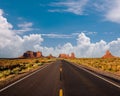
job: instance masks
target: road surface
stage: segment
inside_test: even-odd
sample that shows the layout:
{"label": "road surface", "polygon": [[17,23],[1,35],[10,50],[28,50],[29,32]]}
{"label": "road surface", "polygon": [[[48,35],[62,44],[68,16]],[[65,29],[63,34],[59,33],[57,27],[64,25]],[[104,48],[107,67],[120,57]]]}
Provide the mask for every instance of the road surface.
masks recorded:
{"label": "road surface", "polygon": [[120,96],[120,88],[117,87],[95,76],[71,64],[70,63],[63,60],[59,60],[55,62],[54,63],[47,66],[46,67],[39,70],[37,72],[18,82],[9,86],[3,90],[0,90],[0,96]]}

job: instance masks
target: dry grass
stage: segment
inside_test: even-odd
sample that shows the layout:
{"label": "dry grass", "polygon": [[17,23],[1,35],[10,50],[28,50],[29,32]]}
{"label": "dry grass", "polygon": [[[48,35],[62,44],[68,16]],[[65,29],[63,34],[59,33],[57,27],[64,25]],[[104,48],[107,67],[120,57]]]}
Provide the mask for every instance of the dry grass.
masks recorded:
{"label": "dry grass", "polygon": [[114,73],[120,73],[120,58],[110,58],[106,59],[98,58],[79,58],[81,59],[76,59],[68,60],[75,63],[84,65],[90,67],[105,71],[108,71]]}
{"label": "dry grass", "polygon": [[39,68],[38,67],[43,65],[43,64],[51,62],[55,60],[55,59],[40,58],[36,58],[32,59],[0,59],[0,82],[6,80],[10,77],[11,79],[11,76],[17,76],[19,74],[25,73],[35,69],[35,68]]}

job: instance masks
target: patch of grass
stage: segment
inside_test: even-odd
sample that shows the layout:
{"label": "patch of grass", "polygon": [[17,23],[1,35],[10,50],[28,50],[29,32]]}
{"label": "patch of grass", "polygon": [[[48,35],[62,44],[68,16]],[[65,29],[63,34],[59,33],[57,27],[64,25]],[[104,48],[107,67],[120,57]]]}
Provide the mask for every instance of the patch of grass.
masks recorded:
{"label": "patch of grass", "polygon": [[31,58],[27,59],[0,59],[0,80],[2,78],[6,78],[7,76],[15,74],[15,75],[24,72],[22,73],[27,72],[29,72],[27,71],[33,70],[33,69],[43,65],[44,64],[50,62],[48,63],[55,61],[55,59],[41,58]]}
{"label": "patch of grass", "polygon": [[82,58],[78,59],[74,59],[70,60],[69,61],[80,64],[91,67],[105,71],[115,72],[119,72],[120,70],[120,58],[110,58],[106,59],[98,58]]}

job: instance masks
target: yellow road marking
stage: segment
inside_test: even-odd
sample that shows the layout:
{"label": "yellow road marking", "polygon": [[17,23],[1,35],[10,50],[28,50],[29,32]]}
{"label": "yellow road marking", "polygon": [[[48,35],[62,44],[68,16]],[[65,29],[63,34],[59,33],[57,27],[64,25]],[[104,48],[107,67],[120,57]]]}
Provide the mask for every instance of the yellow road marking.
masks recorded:
{"label": "yellow road marking", "polygon": [[63,90],[61,88],[59,91],[59,96],[63,96]]}
{"label": "yellow road marking", "polygon": [[60,68],[60,72],[62,72],[62,68]]}

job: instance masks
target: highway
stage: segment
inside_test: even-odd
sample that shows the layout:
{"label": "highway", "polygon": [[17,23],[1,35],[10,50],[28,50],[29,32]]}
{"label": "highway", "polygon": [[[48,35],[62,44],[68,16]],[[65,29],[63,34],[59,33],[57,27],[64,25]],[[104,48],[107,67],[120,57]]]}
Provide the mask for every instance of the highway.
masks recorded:
{"label": "highway", "polygon": [[70,63],[66,61],[62,60],[59,60],[43,68],[38,70],[33,74],[23,79],[18,82],[6,87],[6,88],[0,90],[0,96],[120,96],[120,88],[102,79],[97,77],[98,76],[93,75],[86,71],[81,68],[77,67]]}

